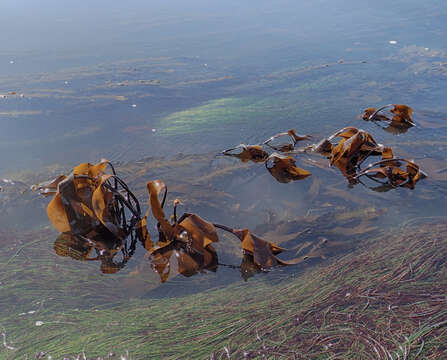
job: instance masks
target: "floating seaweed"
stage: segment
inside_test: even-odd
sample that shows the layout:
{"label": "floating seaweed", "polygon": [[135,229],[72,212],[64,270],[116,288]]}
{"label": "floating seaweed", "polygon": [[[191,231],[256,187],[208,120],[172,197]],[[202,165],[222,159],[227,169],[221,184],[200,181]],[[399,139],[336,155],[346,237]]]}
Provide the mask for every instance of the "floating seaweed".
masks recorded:
{"label": "floating seaweed", "polygon": [[238,158],[243,162],[253,161],[254,162],[263,162],[268,158],[268,153],[264,151],[260,145],[250,145],[240,144],[234,148],[228,149],[222,152],[223,155],[230,156]]}
{"label": "floating seaweed", "polygon": [[296,162],[294,158],[290,156],[287,156],[276,153],[272,153],[265,162],[265,166],[270,173],[278,182],[283,183],[288,183],[292,181],[304,179],[312,174],[308,171],[300,168],[296,166]]}
{"label": "floating seaweed", "polygon": [[381,187],[374,189],[377,191],[387,191],[397,187],[403,187],[411,189],[414,189],[415,185],[418,181],[427,177],[427,175],[421,170],[417,164],[409,160],[392,158],[393,159],[385,159],[371,164],[357,175],[356,174],[356,179],[365,176],[377,182],[381,183]]}
{"label": "floating seaweed", "polygon": [[[388,104],[376,110],[375,108],[371,107],[364,110],[364,114],[362,115],[362,119],[366,121],[372,121],[379,125],[386,131],[394,134],[398,134],[405,133],[410,128],[416,125],[411,117],[413,112],[412,108],[406,105],[400,104]],[[394,107],[388,111],[392,114],[388,116],[381,113],[384,109],[389,109],[390,107]],[[382,122],[388,122],[388,127],[383,127],[379,124]]]}
{"label": "floating seaweed", "polygon": [[[84,235],[97,228],[105,227],[115,236],[121,239],[125,238],[134,227],[140,216],[140,207],[138,201],[122,180],[117,176],[113,167],[106,159],[95,165],[84,163],[74,168],[72,173],[68,177],[61,176],[48,183],[42,183],[35,186],[36,190],[45,195],[54,195],[47,208],[47,214],[54,227],[62,233],[69,232],[75,235]],[[109,167],[112,174],[105,174]]]}
{"label": "floating seaweed", "polygon": [[[113,165],[105,159],[96,164],[83,163],[75,167],[69,175],[62,175],[52,180],[34,185],[32,189],[44,196],[53,196],[47,208],[47,214],[53,226],[63,234],[55,241],[54,249],[57,254],[84,261],[101,261],[101,272],[114,273],[122,269],[134,253],[138,241],[144,246],[151,269],[159,275],[161,283],[178,274],[188,277],[207,271],[216,271],[219,264],[218,254],[212,244],[219,242],[218,229],[231,233],[240,239],[243,258],[240,266],[230,265],[239,268],[244,279],[279,265],[293,265],[310,258],[325,258],[329,240],[324,236],[316,243],[304,243],[297,252],[298,258],[286,261],[278,257],[285,249],[254,234],[248,229],[238,229],[212,223],[193,213],[176,214],[180,200],[174,199],[171,217],[166,215],[165,208],[168,190],[163,180],[150,180],[146,186],[149,196],[149,211],[142,217],[138,200],[123,180],[117,176]],[[381,184],[374,191],[387,191],[397,187],[414,188],[416,183],[427,176],[414,161],[394,157],[392,149],[377,143],[370,133],[354,127],[345,127],[317,143],[302,149],[294,149],[297,142],[311,139],[310,135],[297,135],[294,129],[273,136],[260,145],[240,145],[222,152],[223,155],[235,157],[243,161],[263,162],[267,170],[278,182],[285,183],[303,179],[311,175],[309,171],[299,168],[293,155],[310,150],[327,158],[330,166],[336,166],[352,185],[362,183],[361,178],[365,177]],[[395,105],[390,111],[394,114],[393,121],[413,126],[411,118],[412,109],[404,105]],[[364,118],[376,121],[387,121],[387,117],[379,113],[386,107],[377,110],[370,108],[365,110]],[[158,236],[155,242],[147,228],[149,213],[157,221]],[[359,229],[351,229],[352,235],[367,232],[371,229],[367,221],[358,225]],[[382,160],[370,164],[362,170],[361,165],[371,156],[381,156]],[[273,237],[291,241],[297,237],[286,234]],[[276,140],[285,138],[290,142],[277,144]],[[280,152],[268,153],[269,148]],[[334,242],[330,241],[331,246],[336,246]]]}
{"label": "floating seaweed", "polygon": [[[375,180],[381,178],[388,178],[388,182],[382,183],[380,187],[372,189],[380,192],[387,191],[397,186],[407,187],[413,189],[416,182],[420,179],[427,177],[425,173],[419,170],[419,166],[412,161],[400,159],[394,159],[392,149],[383,145],[377,143],[374,139],[368,132],[352,127],[346,127],[336,132],[327,138],[309,147],[313,152],[321,154],[328,158],[330,166],[335,165],[347,179],[350,185],[354,185],[360,182],[360,177],[366,175]],[[362,171],[361,166],[369,156],[378,156],[382,155],[382,161],[368,165],[366,169]],[[400,106],[396,105],[394,111],[404,119],[409,114],[411,114],[411,110],[405,109],[404,105]],[[403,160],[407,165],[407,171],[400,169]],[[366,109],[366,113],[371,113],[373,109]],[[333,141],[339,138],[339,143]],[[374,116],[373,112],[370,116]]]}
{"label": "floating seaweed", "polygon": [[330,166],[336,166],[348,180],[349,183],[353,185],[356,183],[355,179],[355,175],[361,164],[371,155],[381,155],[383,150],[383,145],[378,144],[368,132],[354,127],[346,127],[339,130],[327,138],[322,140],[317,144],[314,145],[310,148],[315,152],[321,154],[329,159]]}
{"label": "floating seaweed", "polygon": [[[220,154],[227,156],[238,157],[242,162],[252,161],[258,163],[263,162],[270,173],[278,182],[284,183],[288,183],[292,181],[303,179],[311,175],[311,173],[296,166],[296,161],[290,156],[279,154],[275,152],[269,154],[266,150],[272,150],[290,154],[297,152],[295,148],[298,141],[309,140],[313,137],[309,135],[298,135],[295,129],[291,129],[286,132],[279,133],[271,137],[260,145],[247,145],[241,144],[234,148],[225,150]],[[283,142],[277,143],[276,140],[287,138],[287,142]]]}
{"label": "floating seaweed", "polygon": [[[81,261],[101,261],[101,272],[111,274],[123,268],[135,252],[137,240],[143,245],[147,252],[146,256],[153,271],[159,274],[161,282],[167,281],[170,277],[180,274],[187,277],[206,271],[216,271],[219,264],[217,253],[212,244],[219,241],[216,227],[229,231],[240,238],[244,259],[250,259],[260,272],[277,265],[290,265],[294,262],[285,262],[276,257],[283,249],[254,235],[247,229],[240,230],[210,223],[196,214],[185,213],[178,217],[177,210],[180,201],[176,198],[173,203],[173,213],[171,217],[167,217],[164,210],[167,194],[167,186],[160,180],[154,180],[147,183],[147,188],[149,195],[149,210],[142,218],[139,203],[124,181],[117,176],[113,166],[105,160],[95,165],[84,163],[74,168],[73,172],[67,176],[62,175],[54,180],[35,185],[33,189],[45,196],[54,195],[47,208],[48,216],[55,228],[61,232],[54,245],[54,250],[58,255],[72,258]],[[154,243],[147,228],[149,212],[157,222],[158,238]],[[241,274],[246,274],[242,269]]]}

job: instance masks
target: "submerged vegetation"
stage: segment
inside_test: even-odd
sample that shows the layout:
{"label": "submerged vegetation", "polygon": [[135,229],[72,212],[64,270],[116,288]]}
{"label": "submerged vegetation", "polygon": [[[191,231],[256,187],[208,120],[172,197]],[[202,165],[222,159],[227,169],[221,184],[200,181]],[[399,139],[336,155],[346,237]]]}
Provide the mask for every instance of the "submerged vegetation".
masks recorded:
{"label": "submerged vegetation", "polygon": [[[262,278],[254,279],[250,285],[234,284],[224,288],[173,298],[151,298],[130,300],[123,304],[104,303],[98,300],[89,308],[80,310],[63,308],[57,312],[47,310],[47,304],[36,304],[34,313],[18,316],[14,313],[2,316],[9,325],[2,330],[6,335],[6,344],[14,349],[1,348],[1,358],[14,359],[42,351],[55,358],[82,355],[83,350],[88,358],[105,357],[111,352],[124,354],[128,351],[130,359],[145,359],[149,353],[155,358],[178,359],[184,358],[217,359],[233,359],[254,358],[283,359],[330,358],[359,359],[437,359],[445,357],[447,315],[445,308],[447,286],[445,256],[447,245],[445,219],[432,219],[430,224],[408,223],[392,231],[386,230],[364,242],[355,252],[339,257],[329,264],[323,263],[298,274],[276,273],[276,282],[269,282]],[[77,277],[66,273],[66,279]]]}

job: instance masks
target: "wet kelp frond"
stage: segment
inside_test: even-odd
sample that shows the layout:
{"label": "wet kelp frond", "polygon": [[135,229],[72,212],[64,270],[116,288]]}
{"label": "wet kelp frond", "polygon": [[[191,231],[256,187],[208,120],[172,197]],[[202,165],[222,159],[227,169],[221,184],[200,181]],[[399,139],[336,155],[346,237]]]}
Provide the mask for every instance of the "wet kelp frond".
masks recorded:
{"label": "wet kelp frond", "polygon": [[266,168],[270,173],[278,182],[283,183],[288,183],[291,181],[300,180],[306,178],[312,174],[308,171],[300,168],[296,166],[296,162],[294,158],[290,156],[286,156],[278,153],[273,153],[266,159],[265,164]]}
{"label": "wet kelp frond", "polygon": [[229,232],[237,236],[241,242],[241,247],[244,256],[240,267],[243,278],[247,278],[245,269],[250,262],[251,268],[256,269],[252,273],[263,271],[278,265],[291,265],[296,263],[281,260],[275,256],[285,250],[273,243],[264,240],[251,233],[248,229],[234,229],[223,225],[210,223],[196,214],[185,213],[177,219],[176,208],[178,201],[174,201],[174,214],[169,221],[163,209],[167,192],[167,188],[161,180],[155,180],[147,184],[150,206],[153,216],[157,220],[158,240],[151,249],[146,246],[147,253],[146,257],[150,262],[152,269],[159,274],[162,283],[179,273],[185,276],[190,276],[206,270],[216,271],[218,264],[218,256],[212,244],[218,242],[219,238],[216,228]]}
{"label": "wet kelp frond", "polygon": [[136,245],[136,238],[135,227],[140,219],[141,212],[139,202],[124,182],[118,177],[112,164],[105,159],[97,164],[84,163],[76,166],[68,176],[62,175],[54,180],[36,185],[32,188],[45,196],[54,195],[48,206],[47,211],[48,217],[55,228],[62,233],[54,244],[54,251],[61,256],[67,256],[77,260],[97,260],[101,262],[101,272],[106,273],[114,273],[120,270],[133,255]]}
{"label": "wet kelp frond", "polygon": [[[357,175],[356,176],[356,180],[362,176],[365,176],[384,185],[390,185],[390,189],[397,187],[405,187],[410,189],[414,189],[416,183],[427,176],[423,171],[421,171],[418,165],[411,161],[403,159],[387,159],[371,164]],[[386,179],[386,182],[381,181]]]}
{"label": "wet kelp frond", "polygon": [[415,185],[419,180],[427,177],[427,175],[421,170],[417,164],[410,160],[394,158],[393,153],[391,148],[384,148],[382,152],[382,160],[368,165],[365,169],[361,171],[354,177],[357,181],[360,177],[365,176],[372,180],[383,184],[377,188],[372,188],[378,191],[387,191],[396,187],[403,187],[411,189],[414,189]]}
{"label": "wet kelp frond", "polygon": [[268,156],[268,153],[264,151],[260,145],[250,145],[240,144],[234,148],[223,151],[222,154],[228,156],[232,156],[238,158],[243,162],[253,161],[254,162],[264,162]]}
{"label": "wet kelp frond", "polygon": [[[55,180],[34,186],[35,190],[44,195],[54,195],[47,208],[47,214],[54,227],[62,233],[70,232],[76,235],[85,235],[99,227],[105,227],[110,233],[119,238],[126,237],[139,219],[141,210],[138,201],[123,181],[117,176],[113,167],[106,159],[96,164],[83,163],[74,168],[72,173],[67,176],[61,175]],[[107,175],[106,170],[110,169],[111,173]]]}

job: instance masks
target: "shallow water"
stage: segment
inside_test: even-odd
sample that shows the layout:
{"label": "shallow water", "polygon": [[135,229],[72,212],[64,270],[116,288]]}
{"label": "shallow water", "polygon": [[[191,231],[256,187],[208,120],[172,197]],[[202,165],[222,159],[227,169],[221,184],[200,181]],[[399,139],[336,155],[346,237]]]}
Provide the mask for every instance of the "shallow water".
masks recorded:
{"label": "shallow water", "polygon": [[[30,185],[66,172],[79,163],[109,159],[143,204],[147,204],[146,182],[160,177],[169,187],[168,201],[179,197],[186,212],[194,212],[211,221],[234,227],[245,227],[290,249],[283,257],[292,258],[304,243],[310,258],[298,265],[253,276],[264,281],[279,281],[295,275],[318,262],[330,261],[335,255],[351,251],[384,229],[446,215],[447,177],[447,110],[445,99],[447,72],[446,24],[447,10],[441,1],[409,1],[362,3],[325,1],[303,3],[257,1],[256,6],[234,2],[214,6],[202,1],[170,3],[169,7],[151,2],[136,1],[131,8],[97,1],[92,9],[74,2],[66,9],[57,2],[45,1],[37,8],[31,1],[2,3],[0,27],[3,47],[0,56],[0,144],[0,214],[0,269],[0,314],[22,313],[34,309],[38,300],[52,311],[89,307],[99,302],[115,305],[136,297],[175,297],[244,281],[237,267],[242,259],[237,239],[223,235],[216,247],[221,264],[216,273],[208,272],[187,278],[180,275],[163,284],[151,269],[140,244],[126,266],[115,274],[102,274],[98,261],[81,261],[55,255],[53,247],[58,234],[50,225],[45,212],[48,201],[29,191]],[[262,164],[242,163],[236,159],[215,155],[240,143],[256,144],[281,131],[296,128],[298,133],[312,135],[315,142],[346,126],[358,126],[371,133],[377,142],[391,146],[396,156],[415,160],[428,175],[414,190],[399,188],[380,193],[360,184],[350,188],[342,174],[319,155],[297,154],[297,165],[313,173],[307,179],[283,184],[276,181]],[[412,106],[417,126],[398,136],[359,118],[364,108],[398,102]],[[326,237],[329,245],[322,249],[317,241]],[[24,27],[13,27],[17,18],[23,19]]]}

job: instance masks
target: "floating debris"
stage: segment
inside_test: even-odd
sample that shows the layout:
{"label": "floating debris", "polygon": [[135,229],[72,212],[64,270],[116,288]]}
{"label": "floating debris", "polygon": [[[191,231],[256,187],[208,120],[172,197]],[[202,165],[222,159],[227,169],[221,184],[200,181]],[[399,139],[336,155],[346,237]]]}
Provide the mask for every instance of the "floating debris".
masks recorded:
{"label": "floating debris", "polygon": [[397,44],[397,41],[395,40],[391,40],[390,39],[389,44],[393,45]]}

